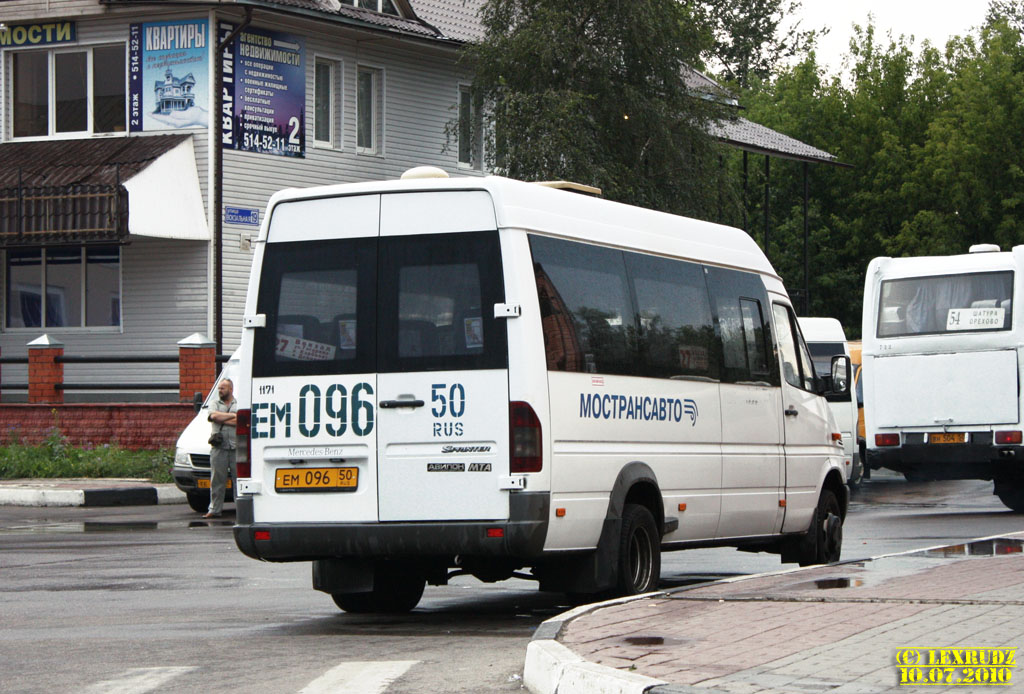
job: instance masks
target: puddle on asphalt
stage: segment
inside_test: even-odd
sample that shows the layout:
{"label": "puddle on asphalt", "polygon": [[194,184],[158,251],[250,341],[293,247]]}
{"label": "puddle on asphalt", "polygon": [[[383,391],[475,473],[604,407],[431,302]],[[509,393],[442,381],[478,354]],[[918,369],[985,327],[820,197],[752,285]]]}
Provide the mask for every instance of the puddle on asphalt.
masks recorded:
{"label": "puddle on asphalt", "polygon": [[168,522],[160,523],[153,521],[96,521],[74,522],[42,522],[38,524],[30,524],[4,527],[0,528],[0,532],[57,533],[132,532],[149,532],[181,527],[190,529],[224,527],[230,527],[234,524],[231,519],[219,520],[210,521]]}
{"label": "puddle on asphalt", "polygon": [[83,532],[110,532],[143,530],[147,531],[158,530],[158,522],[142,521],[133,522],[129,521],[115,521],[111,522],[99,521],[87,521],[82,523],[82,527]]}
{"label": "puddle on asphalt", "polygon": [[814,589],[819,590],[830,590],[852,588],[856,588],[865,585],[865,581],[860,578],[838,577],[830,577],[796,584],[792,586],[793,589],[800,590]]}
{"label": "puddle on asphalt", "polygon": [[999,556],[1024,553],[1024,540],[1008,538],[998,538],[993,540],[985,540],[933,549],[923,552],[923,556],[934,557],[942,557]]}
{"label": "puddle on asphalt", "polygon": [[676,638],[648,635],[634,636],[624,637],[621,641],[628,646],[645,647],[674,646],[685,644],[685,640]]}

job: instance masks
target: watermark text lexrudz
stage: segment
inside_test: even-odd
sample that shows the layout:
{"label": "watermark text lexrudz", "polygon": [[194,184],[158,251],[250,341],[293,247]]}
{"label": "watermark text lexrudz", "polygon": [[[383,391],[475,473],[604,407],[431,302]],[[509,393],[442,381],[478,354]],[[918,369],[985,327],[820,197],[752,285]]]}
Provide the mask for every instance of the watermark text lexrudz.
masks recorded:
{"label": "watermark text lexrudz", "polygon": [[1012,682],[1012,671],[1016,664],[1014,648],[964,648],[944,647],[914,648],[899,648],[895,654],[898,678],[898,684],[927,686],[942,685],[983,686],[1009,686]]}

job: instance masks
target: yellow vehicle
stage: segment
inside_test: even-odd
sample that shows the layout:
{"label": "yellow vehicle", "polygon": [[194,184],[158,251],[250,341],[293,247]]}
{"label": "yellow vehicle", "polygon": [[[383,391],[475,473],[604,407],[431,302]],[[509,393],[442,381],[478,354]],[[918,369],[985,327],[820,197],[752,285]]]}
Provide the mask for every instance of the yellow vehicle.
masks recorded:
{"label": "yellow vehicle", "polygon": [[847,342],[850,356],[858,409],[858,421],[856,438],[859,453],[863,468],[863,478],[870,478],[870,469],[866,463],[866,440],[864,410],[863,383],[861,378],[862,360],[861,354],[862,346],[860,340]]}

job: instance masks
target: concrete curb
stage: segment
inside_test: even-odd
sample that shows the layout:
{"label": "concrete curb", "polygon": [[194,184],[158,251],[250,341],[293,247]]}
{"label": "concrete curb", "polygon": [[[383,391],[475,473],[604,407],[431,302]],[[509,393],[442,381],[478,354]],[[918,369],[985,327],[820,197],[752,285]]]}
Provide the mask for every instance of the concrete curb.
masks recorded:
{"label": "concrete curb", "polygon": [[[527,648],[523,682],[531,694],[727,694],[722,689],[675,684],[606,666],[590,663],[557,640],[566,624],[577,618],[601,608],[635,601],[668,596],[706,587],[713,584],[731,583],[820,569],[823,565],[785,568],[757,574],[735,576],[702,583],[580,606],[549,619],[540,624]],[[873,557],[843,560],[826,566],[834,567],[875,561],[892,557],[913,555],[943,548],[945,544],[885,554]],[[996,534],[969,541],[976,542],[1024,536],[1024,531]]]}
{"label": "concrete curb", "polygon": [[102,507],[170,504],[181,504],[187,502],[186,496],[175,488],[152,486],[112,487],[91,489],[23,487],[13,486],[0,486],[0,505],[38,507]]}
{"label": "concrete curb", "polygon": [[667,683],[653,678],[612,668],[587,661],[557,641],[564,625],[578,617],[600,608],[655,597],[668,595],[662,591],[616,599],[580,606],[544,621],[537,629],[528,645],[524,670],[524,684],[532,694],[642,694]]}
{"label": "concrete curb", "polygon": [[[532,694],[691,694],[718,694],[721,690],[704,687],[698,688],[676,684],[590,662],[585,660],[556,640],[566,624],[574,619],[601,608],[641,600],[668,596],[672,594],[686,592],[718,583],[730,583],[800,572],[821,567],[815,566],[786,568],[758,574],[736,576],[687,586],[579,606],[545,621],[537,629],[528,647],[524,671],[524,683]],[[837,561],[833,566],[874,560],[870,558]],[[923,550],[911,550],[908,554]]]}

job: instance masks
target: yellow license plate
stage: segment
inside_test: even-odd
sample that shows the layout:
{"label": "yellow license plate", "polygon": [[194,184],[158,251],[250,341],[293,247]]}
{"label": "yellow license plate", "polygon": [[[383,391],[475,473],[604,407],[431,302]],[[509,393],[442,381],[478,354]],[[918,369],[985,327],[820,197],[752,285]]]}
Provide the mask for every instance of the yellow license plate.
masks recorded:
{"label": "yellow license plate", "polygon": [[340,468],[284,468],[276,470],[275,479],[275,488],[277,492],[354,491],[357,487],[358,481],[358,468],[352,467]]}
{"label": "yellow license plate", "polygon": [[932,433],[928,434],[928,443],[933,444],[956,444],[965,443],[966,439],[966,435],[963,431],[956,433]]}
{"label": "yellow license plate", "polygon": [[[209,489],[211,486],[211,480],[207,479],[199,478],[197,481],[197,488],[202,489]],[[226,488],[230,489],[232,486],[232,481],[229,477],[226,481]]]}

